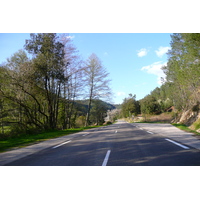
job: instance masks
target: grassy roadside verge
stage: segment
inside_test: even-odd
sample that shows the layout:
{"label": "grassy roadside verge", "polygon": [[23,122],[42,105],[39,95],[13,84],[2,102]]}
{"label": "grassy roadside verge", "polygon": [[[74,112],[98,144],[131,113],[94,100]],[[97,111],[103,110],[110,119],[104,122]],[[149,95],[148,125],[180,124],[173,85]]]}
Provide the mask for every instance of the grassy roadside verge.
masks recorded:
{"label": "grassy roadside verge", "polygon": [[[181,130],[185,131],[186,132],[194,133],[196,135],[200,135],[200,133],[196,131],[189,128],[187,128],[189,127],[183,124],[180,124],[172,123],[170,124],[180,129]],[[149,123],[160,124],[164,124],[167,122],[136,122],[139,123]]]}
{"label": "grassy roadside verge", "polygon": [[144,116],[142,120],[141,118],[140,121],[135,121],[131,119],[127,118],[124,118],[122,119],[130,123],[135,123],[133,122],[140,123],[155,123],[160,124],[167,123],[171,124],[176,127],[183,131],[193,133],[197,136],[200,136],[200,133],[194,130],[200,129],[200,120],[195,126],[195,124],[193,125],[194,129],[189,128],[189,127],[184,124],[180,124],[172,123],[171,122],[174,116],[174,115],[173,111],[172,113],[163,113],[159,115],[147,115],[146,118]]}
{"label": "grassy roadside verge", "polygon": [[0,152],[4,152],[12,149],[15,147],[24,147],[29,145],[32,144],[54,138],[79,132],[84,130],[88,130],[88,129],[100,127],[101,126],[94,126],[90,127],[85,127],[73,129],[63,130],[57,130],[53,131],[45,132],[38,134],[32,134],[26,135],[24,134],[20,136],[16,137],[9,138],[4,140],[0,140]]}
{"label": "grassy roadside verge", "polygon": [[197,135],[200,135],[200,133],[198,133],[198,132],[187,127],[186,125],[182,124],[178,124],[172,123],[172,125],[180,129],[181,130],[188,132],[193,133]]}

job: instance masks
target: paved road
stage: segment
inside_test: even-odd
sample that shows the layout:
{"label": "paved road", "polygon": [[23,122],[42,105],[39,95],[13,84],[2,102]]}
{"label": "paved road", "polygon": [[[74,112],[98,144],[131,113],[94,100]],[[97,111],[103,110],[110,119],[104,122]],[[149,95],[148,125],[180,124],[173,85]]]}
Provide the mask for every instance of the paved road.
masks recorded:
{"label": "paved road", "polygon": [[47,148],[36,153],[6,164],[10,166],[193,166],[200,165],[200,151],[194,148],[178,143],[175,141],[165,137],[161,134],[150,132],[135,125],[120,121],[115,124],[97,129],[93,129],[91,132],[79,134],[78,137],[62,141],[55,145]]}

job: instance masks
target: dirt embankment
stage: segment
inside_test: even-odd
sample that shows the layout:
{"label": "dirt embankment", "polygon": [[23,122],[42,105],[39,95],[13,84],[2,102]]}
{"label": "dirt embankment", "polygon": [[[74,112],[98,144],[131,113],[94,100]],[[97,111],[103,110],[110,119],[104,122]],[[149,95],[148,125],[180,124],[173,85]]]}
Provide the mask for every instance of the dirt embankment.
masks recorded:
{"label": "dirt embankment", "polygon": [[200,132],[200,111],[198,110],[189,109],[189,110],[184,111],[179,114],[173,121],[174,123],[178,123],[187,125],[189,128],[198,132]]}
{"label": "dirt embankment", "polygon": [[200,132],[200,109],[195,109],[194,108],[178,113],[179,112],[175,111],[163,113],[159,115],[143,115],[132,118],[127,119],[127,121],[132,122],[154,122],[169,123],[173,123],[184,124],[189,127],[189,128],[198,132]]}
{"label": "dirt embankment", "polygon": [[171,122],[174,118],[174,114],[172,113],[163,113],[159,115],[140,115],[130,118],[125,119],[126,121],[131,122],[156,122],[167,123],[171,123]]}

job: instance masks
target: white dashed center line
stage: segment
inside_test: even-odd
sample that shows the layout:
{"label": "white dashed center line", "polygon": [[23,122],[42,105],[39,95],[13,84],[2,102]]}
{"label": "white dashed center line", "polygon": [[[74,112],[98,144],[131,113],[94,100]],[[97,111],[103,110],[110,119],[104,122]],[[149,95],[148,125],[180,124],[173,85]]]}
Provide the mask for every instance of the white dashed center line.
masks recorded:
{"label": "white dashed center line", "polygon": [[109,158],[110,152],[111,154],[111,150],[108,150],[105,157],[103,162],[102,165],[102,166],[106,166]]}
{"label": "white dashed center line", "polygon": [[148,133],[153,134],[155,134],[149,131],[147,131]]}
{"label": "white dashed center line", "polygon": [[81,136],[85,136],[91,133],[88,133]]}
{"label": "white dashed center line", "polygon": [[190,149],[190,148],[184,145],[178,143],[174,141],[169,139],[164,139],[166,140],[181,147],[185,149]]}

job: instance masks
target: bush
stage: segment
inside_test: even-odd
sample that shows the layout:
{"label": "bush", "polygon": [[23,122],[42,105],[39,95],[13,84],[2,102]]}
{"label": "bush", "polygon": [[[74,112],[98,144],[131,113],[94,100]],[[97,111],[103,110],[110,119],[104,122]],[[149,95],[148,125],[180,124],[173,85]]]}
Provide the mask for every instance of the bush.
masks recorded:
{"label": "bush", "polygon": [[103,124],[105,125],[109,125],[113,123],[110,121],[108,121]]}

